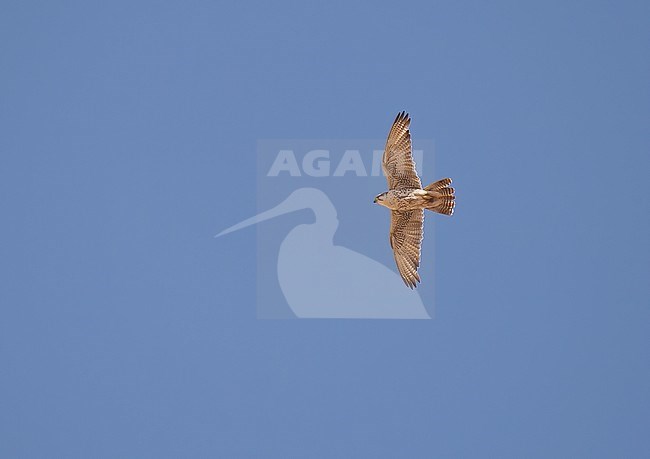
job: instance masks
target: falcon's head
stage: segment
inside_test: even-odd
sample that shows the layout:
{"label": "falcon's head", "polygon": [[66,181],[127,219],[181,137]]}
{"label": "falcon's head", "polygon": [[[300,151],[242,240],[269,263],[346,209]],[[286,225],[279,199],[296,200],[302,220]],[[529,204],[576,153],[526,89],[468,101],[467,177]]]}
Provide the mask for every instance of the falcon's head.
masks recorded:
{"label": "falcon's head", "polygon": [[380,204],[385,200],[387,193],[388,192],[384,192],[384,193],[377,195],[374,199],[374,203],[378,203]]}

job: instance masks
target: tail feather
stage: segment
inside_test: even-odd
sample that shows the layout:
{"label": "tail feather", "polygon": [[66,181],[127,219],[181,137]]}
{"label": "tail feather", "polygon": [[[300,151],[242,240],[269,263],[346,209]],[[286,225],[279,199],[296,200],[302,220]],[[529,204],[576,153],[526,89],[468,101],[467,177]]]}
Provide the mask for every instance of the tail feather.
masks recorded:
{"label": "tail feather", "polygon": [[452,179],[450,178],[444,178],[429,185],[424,188],[424,190],[429,191],[437,191],[441,189],[446,188],[452,183]]}
{"label": "tail feather", "polygon": [[454,188],[450,187],[446,188],[444,188],[434,191],[429,191],[429,196],[439,197],[444,196],[454,196],[454,192],[455,192]]}
{"label": "tail feather", "polygon": [[455,206],[455,189],[449,186],[452,182],[451,178],[446,178],[430,184],[423,189],[428,192],[428,196],[430,200],[430,204],[426,208],[432,211],[442,214],[451,216],[453,214]]}

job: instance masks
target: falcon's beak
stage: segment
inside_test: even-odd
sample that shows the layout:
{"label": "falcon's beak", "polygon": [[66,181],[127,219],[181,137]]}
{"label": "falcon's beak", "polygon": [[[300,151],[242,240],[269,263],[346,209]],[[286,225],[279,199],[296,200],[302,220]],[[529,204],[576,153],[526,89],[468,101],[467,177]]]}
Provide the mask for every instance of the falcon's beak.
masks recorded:
{"label": "falcon's beak", "polygon": [[373,202],[376,203],[377,203],[377,198],[375,197]]}

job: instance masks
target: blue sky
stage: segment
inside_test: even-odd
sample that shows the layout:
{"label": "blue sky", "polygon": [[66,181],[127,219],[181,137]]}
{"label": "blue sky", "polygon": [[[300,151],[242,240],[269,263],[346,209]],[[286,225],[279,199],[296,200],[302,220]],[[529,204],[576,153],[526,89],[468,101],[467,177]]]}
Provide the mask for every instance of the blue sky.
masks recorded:
{"label": "blue sky", "polygon": [[[2,215],[0,254],[0,457],[78,457],[647,457],[650,452],[650,308],[650,207],[648,178],[650,145],[650,8],[647,2],[366,2],[330,3],[107,2],[10,2],[0,6],[0,208]],[[436,175],[453,177],[459,199],[456,216],[437,223],[435,238],[435,321],[256,320],[254,228],[219,241],[213,234],[256,213],[255,158],[257,139],[381,138],[398,110],[410,111],[419,136],[436,140]]]}

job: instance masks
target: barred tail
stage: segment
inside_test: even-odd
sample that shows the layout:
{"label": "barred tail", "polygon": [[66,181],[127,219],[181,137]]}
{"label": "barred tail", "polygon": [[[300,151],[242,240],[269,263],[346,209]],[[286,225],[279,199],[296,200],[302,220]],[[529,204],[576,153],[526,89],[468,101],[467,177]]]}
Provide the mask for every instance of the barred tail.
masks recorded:
{"label": "barred tail", "polygon": [[430,202],[426,207],[428,209],[435,212],[446,215],[453,215],[455,204],[454,188],[450,186],[452,182],[451,178],[446,178],[428,185],[423,189],[428,192],[428,198]]}

